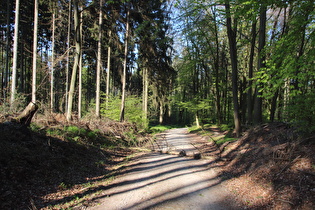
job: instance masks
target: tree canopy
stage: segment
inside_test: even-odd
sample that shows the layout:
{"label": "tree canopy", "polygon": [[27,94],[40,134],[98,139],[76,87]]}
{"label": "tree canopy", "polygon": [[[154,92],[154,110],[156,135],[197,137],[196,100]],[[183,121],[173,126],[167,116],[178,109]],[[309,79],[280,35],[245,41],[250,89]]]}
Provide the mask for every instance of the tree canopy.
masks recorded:
{"label": "tree canopy", "polygon": [[[315,72],[313,63],[315,38],[314,33],[314,1],[290,1],[218,0],[206,1],[186,0],[162,1],[148,0],[62,0],[38,1],[38,26],[34,28],[36,12],[35,0],[16,1],[4,0],[0,15],[0,63],[1,67],[0,74],[0,103],[12,110],[25,106],[36,95],[36,100],[44,106],[45,111],[67,113],[68,120],[77,115],[81,117],[90,114],[106,119],[137,121],[145,126],[149,123],[173,123],[187,125],[195,123],[200,126],[207,123],[227,124],[234,125],[239,136],[242,126],[277,121],[292,122],[308,131],[314,131],[315,111],[314,105]],[[116,100],[122,100],[120,118],[115,114],[120,108]]]}

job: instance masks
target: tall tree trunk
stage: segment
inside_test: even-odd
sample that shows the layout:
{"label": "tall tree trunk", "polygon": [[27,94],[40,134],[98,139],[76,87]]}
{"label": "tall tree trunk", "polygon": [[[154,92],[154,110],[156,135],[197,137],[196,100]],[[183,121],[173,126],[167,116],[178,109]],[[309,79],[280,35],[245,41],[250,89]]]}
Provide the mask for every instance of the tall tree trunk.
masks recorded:
{"label": "tall tree trunk", "polygon": [[164,104],[162,103],[162,99],[159,103],[159,124],[163,124],[164,120]]}
{"label": "tall tree trunk", "polygon": [[[79,67],[79,76],[78,81],[79,85],[78,96],[78,119],[81,119],[82,115],[82,58],[82,48],[83,36],[82,38],[83,30],[82,26],[83,18],[83,12],[81,12],[80,15],[80,50]],[[83,11],[82,7],[81,10],[82,11]]]}
{"label": "tall tree trunk", "polygon": [[124,121],[125,109],[125,104],[126,88],[126,84],[127,64],[128,48],[129,30],[129,14],[130,12],[128,7],[127,12],[126,28],[125,43],[124,61],[123,71],[122,80],[122,93],[121,106],[120,117],[120,121],[122,122]]}
{"label": "tall tree trunk", "polygon": [[67,54],[66,58],[67,62],[66,66],[66,70],[65,93],[66,91],[65,98],[65,111],[67,114],[68,105],[68,101],[69,81],[70,63],[70,41],[71,23],[71,14],[72,0],[69,0],[68,15],[68,20],[67,37]]}
{"label": "tall tree trunk", "polygon": [[[11,108],[15,99],[16,87],[17,61],[18,42],[19,21],[19,8],[20,4],[19,0],[16,0],[16,7],[15,18],[14,37],[13,56],[13,60],[12,77],[11,96],[10,100]],[[7,85],[7,84],[5,81],[5,85]],[[7,35],[8,37],[8,34]],[[8,55],[7,56],[8,58]]]}
{"label": "tall tree trunk", "polygon": [[97,63],[96,82],[96,117],[99,118],[100,116],[100,92],[101,68],[102,64],[101,66],[102,48],[101,50],[102,42],[101,44],[102,38],[102,22],[103,18],[102,7],[102,0],[100,0],[99,22],[98,41],[98,48],[97,59]]}
{"label": "tall tree trunk", "polygon": [[108,52],[107,63],[107,67],[106,84],[106,110],[108,107],[109,100],[110,88],[110,75],[111,59],[111,31],[109,31],[109,37]]}
{"label": "tall tree trunk", "polygon": [[148,71],[147,67],[144,67],[143,70],[143,119],[145,120],[145,124],[147,124],[148,110],[148,88],[149,84],[148,79]]}
{"label": "tall tree trunk", "polygon": [[[3,69],[2,78],[2,90],[3,98],[6,99],[7,95],[7,89],[9,77],[9,58],[11,53],[10,50],[10,28],[11,27],[7,27],[6,34],[6,50],[5,69]],[[19,0],[16,0],[16,6],[15,25],[15,29],[18,33],[18,27],[19,17],[18,19],[19,13]],[[7,26],[11,25],[10,24],[11,6],[11,0],[7,0],[7,18],[6,22]],[[16,41],[17,43],[18,41],[19,40],[15,38],[14,39],[14,45]],[[16,36],[15,31],[14,32],[14,37]],[[14,66],[15,64],[15,70],[16,68],[16,64],[13,63]],[[18,34],[17,33],[17,38],[18,38]]]}
{"label": "tall tree trunk", "polygon": [[54,97],[54,61],[55,63],[54,57],[55,39],[55,12],[53,12],[52,17],[52,44],[51,61],[51,77],[50,94],[50,103],[51,113],[55,112],[54,111],[54,106],[55,102]]}
{"label": "tall tree trunk", "polygon": [[[265,67],[265,54],[263,51],[265,46],[266,40],[266,9],[267,11],[266,5],[262,4],[260,10],[260,17],[259,36],[258,56],[258,71]],[[262,122],[262,93],[260,90],[259,84],[256,90],[256,95],[254,107],[254,124],[258,124]]]}
{"label": "tall tree trunk", "polygon": [[80,26],[79,19],[80,21],[79,13],[78,4],[77,0],[74,0],[73,4],[74,10],[74,22],[75,32],[74,36],[75,40],[75,52],[74,63],[72,73],[70,86],[69,91],[68,104],[67,113],[66,117],[69,122],[71,119],[72,113],[72,109],[74,94],[76,78],[79,62],[81,50],[80,37]]}
{"label": "tall tree trunk", "polygon": [[38,23],[38,0],[35,0],[34,9],[34,29],[33,46],[33,61],[32,78],[32,102],[35,103],[36,103],[36,84],[37,64],[36,66],[37,60],[37,47]]}
{"label": "tall tree trunk", "polygon": [[217,115],[218,124],[219,126],[222,122],[221,109],[221,101],[220,88],[220,84],[219,65],[220,59],[219,44],[219,40],[218,29],[216,19],[216,12],[214,8],[213,10],[213,17],[215,21],[214,23],[215,31],[216,52],[215,65],[216,83],[215,81],[216,97],[216,101]]}
{"label": "tall tree trunk", "polygon": [[236,136],[239,137],[241,133],[241,126],[239,113],[238,94],[238,89],[237,85],[238,79],[238,66],[237,57],[236,36],[236,30],[237,30],[234,26],[232,29],[232,21],[231,14],[230,5],[228,0],[225,1],[226,17],[227,27],[227,31],[229,42],[230,55],[231,59],[232,69],[232,86],[233,100],[234,116],[234,120]]}
{"label": "tall tree trunk", "polygon": [[253,118],[253,94],[252,87],[253,69],[254,58],[255,52],[256,34],[256,27],[257,21],[255,20],[253,20],[252,27],[252,32],[251,30],[252,35],[251,44],[250,54],[249,67],[248,77],[249,77],[247,97],[247,101],[248,117],[247,122],[250,124],[252,124]]}

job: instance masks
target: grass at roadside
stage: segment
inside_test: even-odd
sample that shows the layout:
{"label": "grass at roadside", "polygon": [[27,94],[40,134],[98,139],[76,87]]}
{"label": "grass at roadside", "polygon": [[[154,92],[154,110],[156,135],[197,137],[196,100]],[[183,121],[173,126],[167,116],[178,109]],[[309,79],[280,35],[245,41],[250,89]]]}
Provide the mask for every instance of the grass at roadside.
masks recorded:
{"label": "grass at roadside", "polygon": [[209,141],[213,141],[214,142],[219,146],[227,142],[231,142],[237,140],[237,138],[234,138],[232,135],[233,130],[232,129],[229,125],[223,124],[219,126],[210,124],[206,124],[201,127],[193,126],[188,128],[188,131],[191,133],[197,133],[198,135],[205,136],[209,137]]}

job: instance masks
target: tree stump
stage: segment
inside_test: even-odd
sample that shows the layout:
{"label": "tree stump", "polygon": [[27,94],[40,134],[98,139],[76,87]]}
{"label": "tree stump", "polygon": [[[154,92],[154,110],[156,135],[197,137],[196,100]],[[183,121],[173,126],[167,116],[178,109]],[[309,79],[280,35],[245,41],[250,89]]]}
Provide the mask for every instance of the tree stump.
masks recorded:
{"label": "tree stump", "polygon": [[38,105],[33,102],[30,102],[28,105],[19,116],[14,119],[14,121],[20,124],[24,125],[28,127],[29,126],[34,115],[38,109],[39,108]]}

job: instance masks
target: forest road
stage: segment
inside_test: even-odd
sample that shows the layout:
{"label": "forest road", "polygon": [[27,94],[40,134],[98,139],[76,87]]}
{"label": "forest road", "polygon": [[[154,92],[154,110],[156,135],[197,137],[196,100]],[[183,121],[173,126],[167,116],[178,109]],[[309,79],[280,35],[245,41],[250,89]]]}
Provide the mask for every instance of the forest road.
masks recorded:
{"label": "forest road", "polygon": [[[88,209],[108,209],[112,210],[127,209],[190,209],[194,210],[209,209],[217,210],[238,209],[234,205],[233,201],[228,192],[221,184],[221,182],[213,168],[211,169],[210,160],[202,159],[194,159],[191,157],[180,157],[177,155],[172,155],[159,152],[154,152],[143,155],[129,164],[124,174],[113,181],[98,197],[94,202],[95,207],[88,207]],[[155,145],[159,150],[166,150],[177,151],[186,150],[186,153],[195,153],[193,145],[190,144],[191,138],[187,133],[187,129],[181,128],[168,130],[159,141],[159,146]]]}

